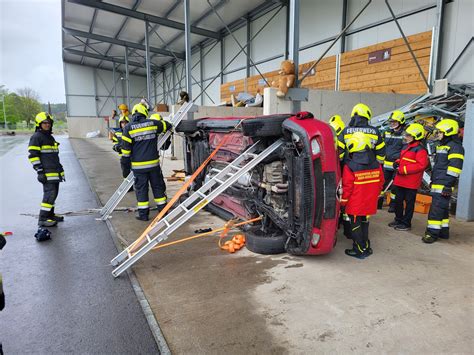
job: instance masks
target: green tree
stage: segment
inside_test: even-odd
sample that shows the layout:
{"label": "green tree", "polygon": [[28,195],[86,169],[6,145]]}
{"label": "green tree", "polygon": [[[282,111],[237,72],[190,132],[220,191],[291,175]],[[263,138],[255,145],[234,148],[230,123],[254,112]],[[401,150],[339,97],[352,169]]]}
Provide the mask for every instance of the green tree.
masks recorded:
{"label": "green tree", "polygon": [[17,90],[19,99],[18,104],[16,107],[18,113],[22,120],[25,120],[29,129],[31,121],[35,122],[34,121],[36,114],[42,110],[41,105],[39,102],[39,94],[35,91],[28,87]]}

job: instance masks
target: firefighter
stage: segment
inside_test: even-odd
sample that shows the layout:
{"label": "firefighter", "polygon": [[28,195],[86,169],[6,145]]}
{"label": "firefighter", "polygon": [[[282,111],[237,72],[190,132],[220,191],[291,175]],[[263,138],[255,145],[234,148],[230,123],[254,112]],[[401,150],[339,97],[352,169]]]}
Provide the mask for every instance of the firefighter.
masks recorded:
{"label": "firefighter", "polygon": [[395,173],[394,184],[397,192],[395,200],[395,218],[393,222],[388,225],[398,231],[407,231],[411,229],[411,222],[413,215],[415,204],[417,191],[421,184],[424,172],[428,165],[428,154],[426,148],[422,145],[422,141],[425,135],[425,129],[420,123],[412,123],[406,129],[404,135],[404,142],[407,144],[401,152],[400,157],[393,162],[393,166]]}
{"label": "firefighter", "polygon": [[41,227],[49,227],[56,226],[58,222],[62,222],[65,218],[54,213],[55,205],[55,201],[58,195],[59,187],[59,183],[65,181],[64,169],[59,160],[59,144],[52,135],[53,117],[49,114],[45,112],[41,112],[36,115],[35,122],[36,127],[35,132],[30,138],[28,150],[29,154],[28,158],[37,174],[37,179],[43,186],[43,197],[39,217],[38,225]]}
{"label": "firefighter", "polygon": [[118,107],[121,112],[119,120],[119,126],[121,120],[125,120],[128,123],[130,121],[129,114],[129,110],[127,105],[122,103]]}
{"label": "firefighter", "polygon": [[[114,133],[113,140],[114,144],[113,149],[115,151],[119,154],[120,158],[120,163],[123,179],[127,178],[131,171],[130,158],[124,158],[122,153],[123,141],[122,142],[123,131],[128,122],[127,118],[121,117],[119,121],[119,126],[120,130]],[[131,187],[128,192],[133,191],[133,187]]]}
{"label": "firefighter", "polygon": [[369,120],[371,119],[372,115],[371,109],[365,104],[359,103],[353,107],[351,115],[351,120],[348,127],[345,127],[340,136],[338,145],[342,149],[346,150],[346,155],[341,157],[344,159],[347,157],[347,142],[355,132],[361,132],[367,136],[370,140],[370,148],[369,154],[372,154],[377,161],[381,164],[383,164],[385,157],[385,143],[378,129],[369,125]]}
{"label": "firefighter", "polygon": [[384,183],[383,172],[381,165],[375,158],[371,152],[372,148],[371,138],[367,136],[364,132],[355,132],[347,139],[346,144],[348,154],[344,168],[343,175],[343,194],[341,203],[350,219],[351,227],[351,234],[353,242],[353,248],[345,250],[346,255],[362,259],[372,254],[368,232],[370,215],[376,214],[378,198]]}
{"label": "firefighter", "polygon": [[[400,158],[400,153],[404,144],[404,138],[405,118],[404,113],[398,110],[394,110],[391,114],[388,121],[390,129],[384,133],[384,139],[386,147],[386,156],[383,165],[385,185],[383,189],[386,189],[388,185],[394,178],[396,174],[396,170],[393,165],[396,160]],[[389,213],[395,213],[395,204],[396,188],[393,183],[390,190],[390,202],[388,210]],[[379,206],[381,209],[383,202],[383,195],[379,201]]]}
{"label": "firefighter", "polygon": [[[329,124],[334,130],[336,134],[336,138],[338,146],[338,152],[340,159],[341,175],[343,170],[344,164],[345,146],[340,142],[344,140],[340,137],[345,127],[345,124],[342,119],[340,115],[333,115],[329,120]],[[343,233],[347,238],[351,239],[351,232],[349,216],[345,213],[340,213],[339,225],[343,224]]]}
{"label": "firefighter", "polygon": [[130,160],[135,179],[135,187],[138,209],[137,219],[145,221],[149,220],[149,208],[148,189],[150,184],[159,212],[163,208],[167,201],[166,192],[166,187],[159,162],[159,154],[157,148],[158,135],[172,128],[169,122],[162,120],[153,120],[147,119],[148,113],[147,107],[140,103],[134,106],[132,110],[132,118],[130,123],[125,126],[122,137],[122,153],[125,160]]}
{"label": "firefighter", "polygon": [[440,238],[445,239],[449,239],[449,203],[455,185],[461,173],[464,157],[464,150],[461,142],[458,136],[459,130],[459,125],[456,120],[444,118],[435,126],[438,131],[438,137],[440,144],[436,149],[435,163],[432,169],[431,180],[431,190],[432,202],[428,216],[427,227],[424,235],[422,241],[426,243],[434,243]]}

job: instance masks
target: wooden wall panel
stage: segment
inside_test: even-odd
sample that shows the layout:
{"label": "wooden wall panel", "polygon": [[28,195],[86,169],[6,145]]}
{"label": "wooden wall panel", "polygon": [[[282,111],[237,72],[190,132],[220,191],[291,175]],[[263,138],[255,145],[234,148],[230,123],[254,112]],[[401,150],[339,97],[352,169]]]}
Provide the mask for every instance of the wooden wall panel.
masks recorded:
{"label": "wooden wall panel", "polygon": [[[340,79],[340,90],[345,91],[414,94],[424,93],[427,89],[414,61],[402,38],[399,38],[341,54]],[[315,75],[308,75],[300,86],[312,89],[318,89],[335,90],[336,56],[331,56],[323,59],[317,66]],[[260,74],[244,79],[238,80],[221,85],[221,101],[230,102],[231,93],[235,95],[241,92],[248,92],[254,95],[258,92],[263,93],[263,88],[268,86],[261,79]],[[426,77],[428,77],[431,49],[431,42],[432,32],[428,31],[407,37]],[[368,56],[371,52],[391,48],[391,56],[389,60],[371,64],[368,63]],[[278,78],[278,70],[262,74],[270,84]],[[299,65],[300,77],[307,71],[314,61]]]}

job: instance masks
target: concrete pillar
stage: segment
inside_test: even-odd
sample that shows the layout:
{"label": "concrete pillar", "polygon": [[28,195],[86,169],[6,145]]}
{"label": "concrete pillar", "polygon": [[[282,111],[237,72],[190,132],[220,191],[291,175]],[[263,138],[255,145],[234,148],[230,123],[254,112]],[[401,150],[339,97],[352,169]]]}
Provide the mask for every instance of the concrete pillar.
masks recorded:
{"label": "concrete pillar", "polygon": [[465,155],[462,173],[459,180],[457,205],[456,212],[456,218],[457,218],[469,221],[474,221],[474,154],[471,152],[474,152],[474,99],[467,100],[464,131],[463,146],[465,150]]}

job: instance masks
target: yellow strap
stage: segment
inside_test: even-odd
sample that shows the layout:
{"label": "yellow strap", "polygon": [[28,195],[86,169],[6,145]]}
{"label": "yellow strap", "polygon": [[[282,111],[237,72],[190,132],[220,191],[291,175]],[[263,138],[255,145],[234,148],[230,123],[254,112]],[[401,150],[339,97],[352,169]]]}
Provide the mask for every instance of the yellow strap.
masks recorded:
{"label": "yellow strap", "polygon": [[52,208],[54,207],[54,205],[46,203],[41,203],[42,208],[43,207]]}
{"label": "yellow strap", "polygon": [[375,149],[378,150],[384,147],[385,146],[385,142],[382,142],[376,146]]}
{"label": "yellow strap", "polygon": [[457,168],[450,166],[448,166],[447,170],[450,171],[460,174],[462,171],[462,169]]}
{"label": "yellow strap", "polygon": [[455,153],[450,154],[448,155],[448,159],[453,159],[455,158],[459,159],[464,160],[464,155]]}
{"label": "yellow strap", "polygon": [[355,182],[353,183],[358,185],[371,183],[380,182],[380,179],[373,179],[375,180],[371,180],[363,181]]}
{"label": "yellow strap", "polygon": [[124,134],[122,137],[122,141],[123,140],[129,143],[132,143],[132,140],[126,136]]}
{"label": "yellow strap", "polygon": [[30,146],[29,145],[28,150],[36,150],[40,151],[41,149],[41,147],[37,146]]}
{"label": "yellow strap", "polygon": [[442,221],[430,220],[427,221],[428,224],[437,225],[441,225],[442,223]]}
{"label": "yellow strap", "polygon": [[34,158],[29,158],[30,163],[31,162],[35,161],[39,161],[41,159],[38,157],[32,157]]}
{"label": "yellow strap", "polygon": [[404,160],[414,163],[418,162],[415,160],[404,157],[401,159]]}
{"label": "yellow strap", "polygon": [[148,161],[138,162],[132,162],[132,166],[140,166],[154,164],[159,163],[159,159],[155,159],[157,160]]}
{"label": "yellow strap", "polygon": [[148,206],[149,204],[149,202],[147,201],[145,202],[137,202],[137,205],[140,206]]}
{"label": "yellow strap", "polygon": [[45,176],[49,177],[58,176],[59,176],[59,173],[46,173]]}
{"label": "yellow strap", "polygon": [[130,154],[131,152],[131,150],[127,150],[122,148],[121,150],[123,154]]}
{"label": "yellow strap", "polygon": [[130,136],[131,135],[137,133],[148,131],[150,131],[157,130],[157,126],[148,126],[150,127],[145,127],[132,130],[129,131]]}

